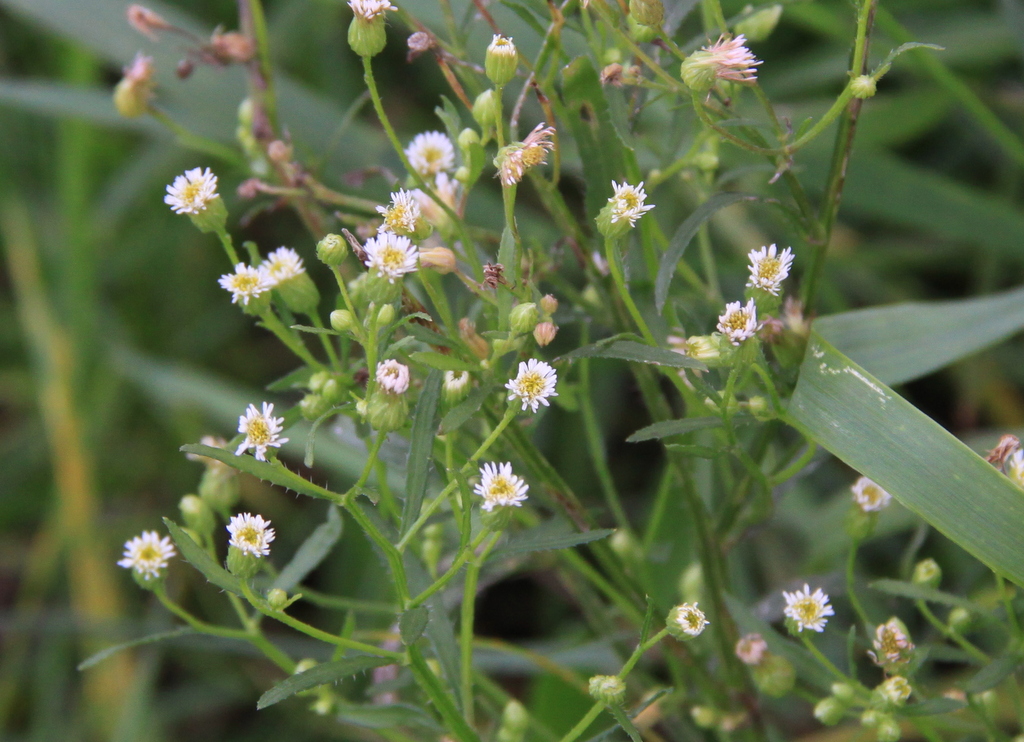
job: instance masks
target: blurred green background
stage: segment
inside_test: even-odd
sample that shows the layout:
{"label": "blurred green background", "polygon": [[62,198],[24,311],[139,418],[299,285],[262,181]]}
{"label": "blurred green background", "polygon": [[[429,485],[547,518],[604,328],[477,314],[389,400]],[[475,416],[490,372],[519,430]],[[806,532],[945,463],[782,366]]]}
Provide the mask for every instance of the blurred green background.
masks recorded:
{"label": "blurred green background", "polygon": [[[176,514],[177,500],[196,486],[201,468],[176,450],[210,432],[230,437],[243,406],[267,397],[262,388],[295,367],[285,350],[227,302],[215,279],[228,268],[218,246],[162,204],[163,187],[185,168],[209,165],[220,175],[236,238],[254,240],[266,251],[285,243],[311,260],[313,241],[289,210],[239,201],[232,191],[248,175],[237,166],[182,147],[156,121],[120,119],[109,96],[123,68],[140,49],[156,58],[159,106],[193,132],[232,146],[237,106],[246,93],[240,70],[199,67],[187,82],[173,75],[186,43],[170,35],[154,45],[127,26],[122,0],[0,0],[0,652],[0,736],[13,740],[191,740],[377,738],[372,731],[313,716],[296,700],[256,713],[254,700],[279,677],[268,664],[233,645],[189,638],[113,657],[82,673],[76,663],[104,646],[174,626],[174,622],[114,564],[125,539]],[[883,0],[872,60],[909,37],[944,46],[944,53],[903,56],[866,105],[824,283],[822,313],[905,300],[975,296],[1018,285],[1024,275],[1024,78],[1024,6],[1017,0]],[[349,109],[362,92],[362,74],[344,39],[350,12],[340,0],[276,0],[266,2],[283,119],[299,154],[327,184],[349,191],[361,168],[399,165],[365,108]],[[773,37],[755,46],[764,88],[794,124],[823,111],[842,86],[854,16],[849,2],[790,2]],[[1024,344],[1016,339],[901,389],[908,398],[953,432],[983,446],[997,433],[1024,425]],[[813,535],[841,518],[840,493],[852,474],[828,464],[795,489],[757,540],[760,568],[744,575],[742,549],[735,564],[749,597],[794,575],[834,570],[839,557]],[[540,561],[488,589],[481,598],[481,633],[550,648],[575,646],[587,633]],[[633,517],[644,518],[659,448],[621,443],[642,424],[626,371],[613,364],[594,364],[599,410],[614,473]],[[404,30],[396,20],[379,66],[381,87],[403,139],[439,124],[431,113],[446,85],[429,57],[405,61]],[[786,228],[758,210],[730,209],[712,223],[728,281],[738,286],[750,247],[787,238]],[[360,599],[382,598],[377,563],[353,529],[315,577],[315,586]],[[324,515],[323,507],[246,480],[242,504],[278,523],[278,547],[290,552]],[[573,486],[600,509],[595,478],[573,414],[550,414],[539,432],[547,452]],[[578,692],[494,656],[491,668],[557,730],[572,724]],[[236,5],[226,0],[185,0],[151,7],[200,36],[237,25]],[[359,446],[324,431],[315,476],[340,486],[359,462]],[[867,554],[882,575],[900,555],[916,524],[904,511],[883,520],[884,537]],[[175,568],[171,582],[197,612],[231,621],[216,594],[183,568]],[[685,217],[686,188],[669,182],[655,194],[656,215],[669,230]],[[928,547],[942,555],[953,589],[970,587],[978,566],[934,537]],[[801,179],[820,191],[831,142],[828,135],[797,160]],[[686,548],[666,541],[654,565],[670,594],[690,555]],[[526,51],[537,44],[509,3],[493,3],[494,14]],[[414,0],[402,6],[440,32],[440,13],[429,0]],[[566,661],[598,670],[608,653],[597,641]],[[297,657],[311,650],[292,635],[274,635]],[[342,612],[309,612],[309,619],[340,627]],[[577,163],[568,158],[569,190],[583,191]],[[370,177],[365,193],[386,197],[386,183]],[[360,628],[387,629],[387,619],[362,616]],[[396,444],[388,465],[400,477],[403,452]],[[698,33],[695,18],[686,18],[680,39]],[[481,51],[490,35],[477,23],[474,42]],[[501,218],[482,198],[481,221]],[[648,168],[673,154],[643,153]],[[666,3],[677,18],[694,3]],[[288,461],[301,461],[301,440]]]}

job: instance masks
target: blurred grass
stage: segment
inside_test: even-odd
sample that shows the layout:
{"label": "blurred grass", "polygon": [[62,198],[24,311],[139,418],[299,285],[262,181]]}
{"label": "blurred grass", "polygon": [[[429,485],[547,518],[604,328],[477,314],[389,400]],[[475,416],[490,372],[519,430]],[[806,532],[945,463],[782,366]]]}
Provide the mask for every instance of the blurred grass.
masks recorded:
{"label": "blurred grass", "polygon": [[[123,23],[123,1],[0,0],[0,243],[0,535],[0,734],[6,739],[244,739],[286,734],[293,740],[341,737],[333,722],[308,718],[300,703],[285,703],[255,715],[253,701],[278,676],[247,653],[211,661],[210,646],[184,644],[119,655],[80,675],[73,665],[98,646],[168,627],[164,618],[113,564],[126,537],[157,524],[196,483],[199,471],[176,451],[208,432],[228,433],[242,403],[293,367],[276,343],[224,302],[215,279],[225,267],[216,246],[162,206],[163,187],[178,171],[207,161],[150,123],[118,119],[108,99],[120,69],[139,48],[157,57],[160,100],[176,118],[199,133],[230,144],[244,84],[236,71],[200,69],[186,84],[172,75],[180,50],[175,44],[152,45]],[[834,311],[902,300],[954,299],[1017,286],[1024,278],[1024,214],[1020,146],[1024,108],[1020,2],[893,0],[882,5],[919,40],[943,44],[947,52],[903,57],[865,108],[826,281],[825,306]],[[398,163],[365,115],[333,144],[343,113],[360,92],[360,75],[344,40],[346,12],[340,1],[267,2],[286,120],[300,153],[318,160],[326,183],[345,190],[345,176],[369,165]],[[851,28],[850,8],[839,0],[790,4],[774,38],[756,47],[766,88],[795,124],[822,111],[842,80]],[[732,558],[747,600],[808,567],[827,574],[842,558],[816,535],[838,523],[837,496],[850,472],[827,464],[793,485],[777,518]],[[909,398],[958,435],[985,435],[989,426],[1024,428],[1024,347],[1019,338],[903,388]],[[621,442],[643,424],[619,366],[594,362],[595,415],[606,439],[610,470],[631,518],[643,518],[655,488],[655,448]],[[439,124],[431,113],[444,82],[426,57],[406,65],[400,27],[393,23],[382,87],[404,137]],[[602,521],[611,522],[574,415],[550,414],[538,436],[547,453]],[[792,237],[770,212],[756,206],[724,212],[713,227],[729,282],[739,286],[749,240],[784,242]],[[315,587],[369,600],[380,597],[380,567],[352,528],[315,578]],[[281,547],[294,548],[323,517],[322,510],[247,481],[244,502],[282,522]],[[650,554],[668,602],[689,559],[684,514],[672,503]],[[235,232],[266,247],[289,243],[310,257],[312,244],[288,214],[255,215]],[[220,22],[231,28],[234,3],[191,1],[153,7],[204,35]],[[318,477],[349,477],[360,453],[324,433],[318,448]],[[545,676],[525,694],[552,723],[580,697]],[[181,598],[212,617],[222,611],[217,594],[180,570]],[[538,638],[573,647],[582,627],[569,609],[546,612],[556,617]],[[884,525],[877,554],[898,558],[912,522],[903,512]],[[959,590],[978,578],[966,556],[950,546],[935,546]],[[802,178],[822,182],[829,141],[798,159]],[[900,41],[897,27],[883,18],[872,50],[874,62]],[[582,189],[580,158],[566,152],[567,188]],[[524,23],[505,7],[496,8],[504,28],[527,40]],[[690,197],[679,184],[666,183],[653,198],[683,202]],[[435,2],[422,0],[409,8],[440,28]],[[653,212],[669,235],[686,213]],[[222,189],[233,208],[232,188],[245,174],[226,169]],[[548,236],[551,228],[524,217],[524,228]],[[341,626],[343,614],[322,612],[315,618]],[[762,190],[766,174],[739,176]],[[478,55],[488,36],[480,28],[472,47]],[[639,153],[644,168],[658,164],[650,153]],[[545,591],[546,605],[569,599]],[[362,616],[360,628],[387,628]],[[723,149],[726,165],[742,159]],[[498,213],[484,204],[481,221]],[[346,726],[347,739],[366,734]]]}

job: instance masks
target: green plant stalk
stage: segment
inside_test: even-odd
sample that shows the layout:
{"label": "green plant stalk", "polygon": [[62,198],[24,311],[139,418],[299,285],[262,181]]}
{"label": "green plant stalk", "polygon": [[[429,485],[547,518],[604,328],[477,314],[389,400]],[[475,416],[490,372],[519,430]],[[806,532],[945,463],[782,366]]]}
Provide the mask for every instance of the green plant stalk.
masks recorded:
{"label": "green plant stalk", "polygon": [[960,634],[952,629],[935,615],[923,600],[916,600],[915,604],[918,610],[943,636],[959,645],[964,651],[983,664],[991,663],[991,658],[984,652]]}
{"label": "green plant stalk", "polygon": [[224,229],[216,230],[216,234],[225,250],[233,268],[240,262],[231,237],[229,233]]}
{"label": "green plant stalk", "polygon": [[149,112],[151,116],[171,131],[180,145],[185,149],[201,153],[217,158],[234,167],[241,167],[244,163],[242,158],[234,149],[191,132],[158,109],[150,108]]}
{"label": "green plant stalk", "polygon": [[613,280],[619,295],[631,317],[647,343],[653,346],[658,344],[630,294],[625,280],[616,241],[609,239],[605,239],[605,254]]}
{"label": "green plant stalk", "polygon": [[[329,335],[321,333],[317,333],[320,338],[331,367],[338,372],[342,370],[337,353],[331,340]],[[318,312],[315,311],[308,315],[314,327],[321,329],[326,329]]]}
{"label": "green plant stalk", "polygon": [[795,476],[807,466],[813,458],[817,451],[817,443],[810,439],[805,439],[807,442],[807,447],[803,453],[790,464],[769,478],[772,488],[780,484]]}
{"label": "green plant stalk", "polygon": [[284,325],[274,312],[271,307],[259,315],[263,326],[278,337],[283,344],[304,362],[314,369],[322,370],[324,366],[313,356],[300,339],[295,336],[291,330]]}
{"label": "green plant stalk", "polygon": [[597,701],[579,721],[559,742],[573,742],[580,737],[593,722],[594,722],[604,709],[604,702]]}
{"label": "green plant stalk", "polygon": [[447,297],[439,281],[439,275],[430,269],[421,269],[417,272],[421,283],[440,317],[445,328],[451,331],[456,327]]}
{"label": "green plant stalk", "polygon": [[471,543],[467,543],[465,547],[459,549],[451,565],[444,574],[434,580],[432,584],[422,592],[410,600],[405,606],[405,610],[409,610],[422,604],[437,592],[446,586],[472,557],[475,551],[490,533],[488,529],[484,528]]}
{"label": "green plant stalk", "polygon": [[716,30],[722,34],[728,32],[728,26],[719,0],[703,0],[701,1],[704,30],[709,33]]}
{"label": "green plant stalk", "polygon": [[276,96],[274,88],[272,62],[270,55],[269,38],[265,16],[260,0],[239,0],[241,25],[256,43],[257,58],[256,63],[260,81],[251,80],[250,92],[260,103],[274,133],[278,130]]}
{"label": "green plant stalk", "polygon": [[643,655],[645,653],[656,645],[669,634],[668,629],[664,628],[645,642],[639,644],[618,674],[619,679],[624,680],[636,665]]}
{"label": "green plant stalk", "polygon": [[697,235],[701,261],[704,272],[704,277],[709,301],[715,304],[720,304],[722,300],[721,292],[713,250],[710,237],[710,232],[707,222],[700,225]]}
{"label": "green plant stalk", "polygon": [[420,687],[429,697],[447,725],[449,731],[453,733],[459,742],[479,742],[478,736],[459,714],[448,693],[441,684],[427,663],[418,647],[414,645],[408,648],[411,669]]}
{"label": "green plant stalk", "polygon": [[818,661],[821,664],[831,673],[836,677],[843,682],[848,682],[860,689],[861,684],[854,679],[850,678],[833,664],[813,643],[808,635],[807,636],[802,630],[799,634],[799,638],[805,646]]}
{"label": "green plant stalk", "polygon": [[860,601],[855,589],[855,574],[856,556],[859,544],[858,540],[852,540],[848,555],[846,562],[846,578],[847,594],[851,604],[861,623],[870,640],[872,624],[865,611]]}
{"label": "green plant stalk", "polygon": [[646,527],[643,539],[643,545],[645,553],[649,551],[659,531],[670,501],[672,478],[672,467],[666,466],[662,473],[660,482],[656,491],[654,503]]}
{"label": "green plant stalk", "polygon": [[998,573],[994,572],[995,582],[1006,613],[1011,635],[1019,644],[1022,639],[1021,626],[1012,602],[1012,595],[1007,591],[1005,579]]}
{"label": "green plant stalk", "polygon": [[[478,557],[470,559],[467,569],[464,583],[463,598],[460,610],[460,689],[464,714],[467,722],[471,727],[475,725],[474,716],[473,653],[475,602],[479,575],[482,565],[502,534],[496,532]],[[473,555],[473,549],[468,552]]]}

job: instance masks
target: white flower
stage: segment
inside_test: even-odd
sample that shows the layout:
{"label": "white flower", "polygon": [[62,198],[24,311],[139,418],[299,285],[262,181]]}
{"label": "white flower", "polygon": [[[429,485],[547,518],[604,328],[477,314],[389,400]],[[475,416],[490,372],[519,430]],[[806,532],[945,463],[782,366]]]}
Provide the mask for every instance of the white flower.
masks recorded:
{"label": "white flower", "polygon": [[753,299],[750,299],[745,306],[741,306],[740,302],[733,302],[726,305],[725,312],[719,317],[717,329],[728,337],[733,345],[738,345],[743,341],[754,336],[758,328],[756,306]]}
{"label": "white flower", "polygon": [[240,299],[243,305],[248,305],[250,299],[256,297],[274,287],[263,267],[252,267],[240,262],[236,264],[234,273],[222,275],[219,280],[219,286],[232,293],[232,303],[238,303]]}
{"label": "white flower", "polygon": [[1018,450],[1005,460],[1005,470],[1007,475],[1019,486],[1024,487],[1024,451]]}
{"label": "white flower", "polygon": [[176,177],[172,185],[167,186],[164,201],[176,214],[198,214],[205,210],[210,201],[217,197],[217,178],[208,167],[204,170],[196,168]]}
{"label": "white flower", "polygon": [[549,407],[548,397],[557,396],[555,389],[557,378],[556,372],[551,366],[544,362],[536,359],[531,359],[527,362],[520,362],[516,378],[507,382],[505,386],[510,392],[508,399],[512,400],[517,398],[522,401],[522,411],[531,406],[533,412],[537,412],[539,403]]}
{"label": "white flower", "polygon": [[226,528],[230,535],[229,545],[238,549],[243,553],[251,554],[257,558],[269,555],[270,551],[269,545],[275,538],[275,530],[270,527],[270,520],[264,520],[261,515],[243,514],[232,516]]}
{"label": "white flower", "polygon": [[471,382],[471,375],[466,371],[449,371],[444,372],[444,391],[451,396],[459,396]]}
{"label": "white flower", "polygon": [[637,220],[645,213],[654,208],[653,204],[645,206],[646,194],[642,180],[636,187],[625,183],[620,185],[612,181],[614,196],[608,200],[611,205],[611,223],[625,220],[629,222],[630,227],[634,227]]}
{"label": "white flower", "polygon": [[166,536],[162,538],[154,531],[144,531],[141,535],[133,538],[125,543],[123,558],[117,562],[118,566],[134,569],[136,573],[147,580],[160,578],[160,572],[168,566],[168,562],[176,553],[170,538]]}
{"label": "white flower", "polygon": [[364,20],[369,21],[379,16],[383,16],[387,10],[398,11],[397,7],[393,6],[386,0],[349,0],[348,4],[355,15]]}
{"label": "white flower", "polygon": [[489,512],[496,506],[510,506],[521,507],[522,502],[527,499],[528,486],[522,478],[512,473],[511,464],[507,462],[501,464],[487,463],[482,466],[480,470],[481,481],[474,487],[474,492],[484,498],[482,509]]}
{"label": "white flower", "polygon": [[778,295],[782,281],[788,276],[794,258],[790,247],[777,254],[777,246],[773,244],[768,247],[763,247],[759,250],[751,251],[748,255],[750,262],[749,268],[750,276],[746,286],[760,288],[774,295]]}
{"label": "white flower", "polygon": [[252,403],[248,406],[246,413],[239,418],[238,432],[245,434],[245,439],[238,447],[235,453],[236,457],[249,449],[254,449],[256,460],[266,461],[267,447],[279,447],[290,439],[279,437],[283,429],[284,418],[273,418],[273,403],[262,402],[262,413]]}
{"label": "white flower", "polygon": [[399,234],[408,234],[416,231],[418,222],[421,217],[421,211],[416,194],[412,192],[401,189],[397,192],[391,194],[391,204],[387,207],[377,205],[376,209],[384,218],[384,229]]}
{"label": "white flower", "polygon": [[704,630],[709,623],[706,619],[705,614],[697,607],[698,603],[684,603],[678,606],[672,611],[670,619],[675,623],[682,632],[688,636],[693,637],[699,636]]}
{"label": "white flower", "polygon": [[809,585],[805,584],[803,590],[790,593],[783,591],[786,604],[784,614],[795,621],[799,632],[808,629],[818,632],[822,632],[827,622],[827,617],[834,615],[834,610],[829,604],[829,597],[819,588],[812,594],[809,589]]}
{"label": "white flower", "polygon": [[883,510],[889,504],[892,498],[890,494],[868,478],[861,476],[852,487],[854,501],[864,513]]}
{"label": "white flower", "polygon": [[284,247],[280,247],[269,255],[260,266],[266,277],[268,285],[272,287],[297,276],[305,272],[302,260],[294,249]]}
{"label": "white flower", "polygon": [[453,169],[455,162],[455,154],[452,142],[445,134],[437,131],[431,131],[418,134],[406,149],[405,153],[412,167],[425,178],[429,178],[443,171]]}
{"label": "white flower", "polygon": [[766,642],[760,634],[756,633],[752,633],[744,636],[738,640],[735,649],[735,654],[744,664],[751,665],[758,665],[762,660],[768,648]]}
{"label": "white flower", "polygon": [[504,57],[517,58],[518,54],[517,49],[511,38],[498,34],[494,34],[491,42],[486,51],[488,54],[492,54]]}
{"label": "white flower", "polygon": [[383,232],[366,241],[364,247],[367,257],[365,265],[376,270],[379,275],[387,278],[390,283],[394,283],[396,279],[407,273],[416,271],[418,266],[418,250],[407,237],[401,236],[388,232]]}
{"label": "white flower", "polygon": [[409,385],[409,368],[393,359],[378,363],[376,370],[376,381],[386,392],[398,395],[406,392]]}
{"label": "white flower", "polygon": [[875,663],[882,666],[906,663],[910,658],[910,653],[914,650],[914,646],[899,620],[894,617],[876,627],[876,635],[872,643],[875,651],[867,651],[869,655]]}
{"label": "white flower", "polygon": [[889,678],[876,687],[875,691],[886,701],[895,706],[903,706],[912,693],[912,687],[906,678],[898,675]]}

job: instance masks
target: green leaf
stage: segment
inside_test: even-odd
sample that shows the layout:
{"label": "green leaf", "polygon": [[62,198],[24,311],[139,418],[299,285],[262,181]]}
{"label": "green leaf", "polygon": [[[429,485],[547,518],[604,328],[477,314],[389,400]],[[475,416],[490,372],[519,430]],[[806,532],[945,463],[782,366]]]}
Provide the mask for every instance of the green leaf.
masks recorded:
{"label": "green leaf", "polygon": [[334,714],[339,721],[371,729],[392,729],[405,726],[414,726],[436,732],[443,731],[431,715],[422,709],[408,704],[367,705],[352,705],[345,703],[338,703]]}
{"label": "green leaf", "polygon": [[611,713],[617,722],[627,734],[632,742],[642,742],[641,735],[632,722],[622,709],[617,706],[610,706],[608,709]]}
{"label": "green leaf", "polygon": [[903,581],[888,579],[881,579],[870,583],[869,587],[888,594],[915,600],[920,600],[961,607],[974,613],[988,613],[985,609],[969,600],[961,597],[921,585]]}
{"label": "green leaf", "polygon": [[414,362],[422,364],[431,368],[443,371],[463,371],[472,372],[481,370],[479,364],[470,363],[451,355],[447,355],[436,351],[418,351],[410,354],[410,359]]}
{"label": "green leaf", "polygon": [[614,533],[614,529],[597,529],[586,532],[573,532],[565,521],[551,520],[531,529],[513,535],[508,542],[495,550],[495,554],[504,557],[538,551],[554,550],[568,548],[604,538]]}
{"label": "green leaf", "polygon": [[167,527],[173,540],[184,558],[213,584],[220,588],[241,596],[242,593],[238,579],[221,566],[205,551],[182,529],[173,521],[164,516],[163,521]]}
{"label": "green leaf", "polygon": [[682,444],[665,444],[666,449],[676,452],[684,456],[688,456],[706,459],[713,459],[723,454],[722,450],[716,449],[706,446]]}
{"label": "green leaf", "polygon": [[330,505],[327,511],[327,521],[317,526],[296,552],[292,559],[281,571],[273,583],[272,587],[290,591],[302,582],[325,559],[339,539],[342,533],[343,521],[336,506]]}
{"label": "green leaf", "polygon": [[313,326],[298,324],[293,324],[289,328],[299,331],[312,334],[333,335],[342,335],[339,332],[329,328],[322,328]]}
{"label": "green leaf", "polygon": [[458,428],[469,419],[481,408],[488,391],[481,387],[473,389],[465,399],[446,413],[440,424],[440,434],[446,434]]}
{"label": "green leaf", "polygon": [[432,346],[452,347],[456,347],[454,342],[450,339],[420,324],[414,323],[409,323],[406,328],[406,332],[424,344]]}
{"label": "green leaf", "polygon": [[323,488],[308,481],[278,463],[263,462],[247,455],[237,456],[223,449],[197,444],[186,444],[178,449],[183,452],[197,454],[218,460],[242,472],[255,476],[260,479],[279,485],[314,498],[323,499],[338,503],[342,500],[342,495]]}
{"label": "green leaf", "polygon": [[406,496],[403,507],[401,533],[405,532],[419,516],[423,499],[426,492],[433,444],[437,429],[435,423],[443,377],[442,371],[435,369],[428,375],[419,397],[415,411],[411,432],[410,446],[407,462]]}
{"label": "green leaf", "polygon": [[877,78],[887,73],[891,67],[896,58],[905,52],[914,49],[931,49],[937,51],[945,51],[944,47],[936,44],[917,42],[907,42],[892,50],[883,61],[873,72],[872,76]]}
{"label": "green leaf", "polygon": [[368,669],[394,664],[393,659],[361,655],[317,665],[303,672],[291,676],[262,695],[256,705],[259,710],[269,707],[295,694],[324,684],[336,682]]}
{"label": "green leaf", "polygon": [[900,716],[921,716],[945,714],[955,712],[967,707],[967,701],[943,697],[929,699],[920,703],[911,704],[900,709]]}
{"label": "green leaf", "polygon": [[655,301],[659,314],[663,310],[671,281],[675,274],[678,263],[687,247],[702,225],[706,221],[715,213],[725,207],[741,201],[758,201],[760,197],[749,194],[730,192],[724,192],[716,194],[696,208],[686,220],[678,227],[660,261],[655,286]]}
{"label": "green leaf", "polygon": [[609,339],[579,348],[561,357],[560,360],[569,360],[584,357],[610,358],[680,368],[691,368],[706,371],[706,366],[701,362],[677,352],[663,348],[652,346],[629,340]]}
{"label": "green leaf", "polygon": [[171,631],[153,634],[106,648],[92,655],[77,665],[78,671],[83,671],[124,650],[179,637],[198,633],[194,629],[187,627],[181,627]]}
{"label": "green leaf", "polygon": [[1019,524],[1024,521],[1024,498],[1015,484],[946,431],[882,383],[840,353],[816,333],[812,332],[799,379],[787,413],[790,422],[854,469],[878,483],[904,505],[997,572],[1020,584],[1024,584],[1024,545],[1019,538]]}
{"label": "green leaf", "polygon": [[719,427],[723,426],[723,420],[719,417],[696,417],[658,422],[640,429],[626,439],[627,442],[638,442],[662,438],[675,435],[681,435],[703,429]]}
{"label": "green leaf", "polygon": [[891,385],[913,380],[1000,341],[1024,328],[1024,288],[981,298],[949,302],[909,303],[853,311],[819,318],[814,324],[814,330],[853,361],[865,368],[885,383]]}
{"label": "green leaf", "polygon": [[416,642],[422,635],[427,625],[429,618],[429,609],[424,605],[420,605],[402,613],[399,622],[399,629],[402,642],[407,646]]}
{"label": "green leaf", "polygon": [[1015,671],[1022,664],[1022,658],[1015,654],[1007,654],[994,660],[969,679],[962,687],[965,693],[972,694],[981,693],[996,686]]}

